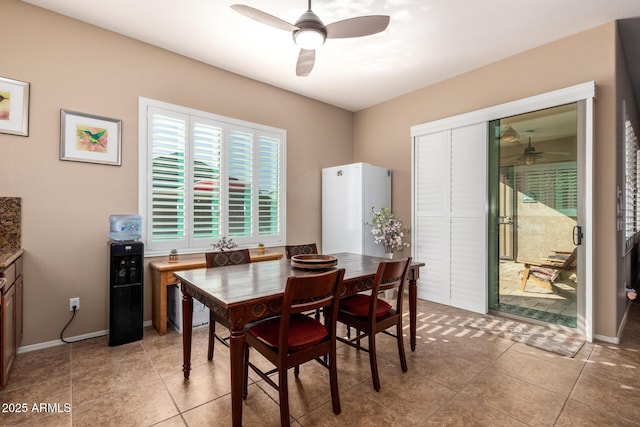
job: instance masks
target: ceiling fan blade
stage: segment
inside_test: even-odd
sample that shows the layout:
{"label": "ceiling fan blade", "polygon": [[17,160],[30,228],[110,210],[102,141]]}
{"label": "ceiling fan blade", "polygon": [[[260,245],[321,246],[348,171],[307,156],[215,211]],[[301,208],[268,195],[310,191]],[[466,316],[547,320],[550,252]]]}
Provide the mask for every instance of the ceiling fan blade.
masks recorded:
{"label": "ceiling fan blade", "polygon": [[315,50],[311,50],[301,49],[299,55],[296,67],[296,76],[308,76],[312,70],[314,66],[315,60]]}
{"label": "ceiling fan blade", "polygon": [[275,28],[280,29],[287,31],[293,31],[299,28],[281,19],[269,14],[256,9],[249,6],[239,4],[235,4],[230,7],[237,12],[245,16],[255,20],[261,23],[271,26]]}
{"label": "ceiling fan blade", "polygon": [[326,25],[325,28],[327,34],[327,38],[346,38],[366,36],[378,33],[384,31],[388,26],[390,20],[390,16],[380,15],[370,15],[342,20]]}

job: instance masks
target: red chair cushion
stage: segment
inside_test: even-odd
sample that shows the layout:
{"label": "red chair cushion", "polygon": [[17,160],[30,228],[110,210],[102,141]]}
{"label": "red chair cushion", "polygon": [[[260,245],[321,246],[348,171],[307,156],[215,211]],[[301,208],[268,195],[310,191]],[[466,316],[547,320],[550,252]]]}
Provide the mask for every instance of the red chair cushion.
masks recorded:
{"label": "red chair cushion", "polygon": [[[324,325],[318,321],[310,317],[303,315],[293,315],[290,320],[288,343],[290,350],[295,351],[318,343],[328,336],[328,332]],[[273,347],[277,347],[280,327],[280,317],[275,317],[260,322],[250,327],[247,331],[266,344]]]}
{"label": "red chair cushion", "polygon": [[[340,301],[339,310],[350,315],[361,317],[368,317],[371,298],[369,295],[363,295],[359,294],[352,297],[345,298]],[[390,304],[383,300],[378,299],[376,309],[376,317],[379,317],[388,314],[392,308]]]}

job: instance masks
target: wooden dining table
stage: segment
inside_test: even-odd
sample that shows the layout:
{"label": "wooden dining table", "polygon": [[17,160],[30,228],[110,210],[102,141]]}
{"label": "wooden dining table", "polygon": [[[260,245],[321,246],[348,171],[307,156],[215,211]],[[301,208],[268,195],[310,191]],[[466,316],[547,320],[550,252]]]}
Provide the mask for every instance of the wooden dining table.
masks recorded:
{"label": "wooden dining table", "polygon": [[[174,274],[180,283],[183,296],[183,371],[185,380],[189,378],[191,367],[192,313],[193,297],[212,310],[215,320],[230,329],[229,347],[230,351],[230,363],[232,418],[233,426],[241,426],[242,419],[244,327],[250,322],[279,314],[286,283],[288,276],[302,276],[316,273],[319,271],[299,269],[291,266],[290,260],[281,260],[175,272]],[[378,265],[385,258],[349,253],[332,254],[337,258],[337,268],[345,268],[341,298],[371,289]],[[421,262],[411,262],[408,274],[410,337],[411,351],[415,350],[416,339],[417,281],[419,277],[419,271],[425,264]]]}

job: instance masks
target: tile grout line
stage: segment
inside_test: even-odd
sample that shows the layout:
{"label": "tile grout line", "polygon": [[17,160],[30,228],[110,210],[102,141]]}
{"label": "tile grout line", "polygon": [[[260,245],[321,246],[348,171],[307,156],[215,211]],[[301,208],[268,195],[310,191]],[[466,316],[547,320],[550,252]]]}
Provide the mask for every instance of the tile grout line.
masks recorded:
{"label": "tile grout line", "polygon": [[[145,345],[144,344],[144,335],[141,341],[141,346],[143,350],[145,355],[148,359],[152,366],[154,371],[162,383],[174,406],[184,425],[188,426],[182,412],[178,406],[173,395],[169,389],[167,385],[165,380],[158,370]],[[175,415],[166,419],[158,421],[158,422],[151,425],[156,425],[166,421],[176,416]]]}
{"label": "tile grout line", "polygon": [[583,374],[583,373],[587,366],[595,348],[595,345],[589,349],[589,353],[584,362],[582,367],[565,399],[561,408],[554,422],[554,426],[556,424],[564,412],[567,404],[571,398],[579,381]]}

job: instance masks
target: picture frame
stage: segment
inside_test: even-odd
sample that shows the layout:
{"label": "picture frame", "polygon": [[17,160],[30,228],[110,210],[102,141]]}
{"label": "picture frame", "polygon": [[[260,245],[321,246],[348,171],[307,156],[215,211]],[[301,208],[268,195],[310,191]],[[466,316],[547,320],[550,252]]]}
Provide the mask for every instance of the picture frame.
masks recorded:
{"label": "picture frame", "polygon": [[22,136],[28,136],[30,83],[26,82],[0,77],[0,133]]}
{"label": "picture frame", "polygon": [[94,163],[117,166],[121,166],[121,120],[68,110],[61,108],[60,160]]}

